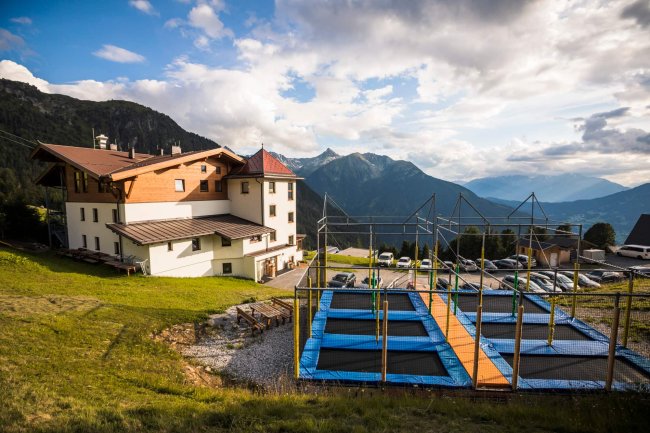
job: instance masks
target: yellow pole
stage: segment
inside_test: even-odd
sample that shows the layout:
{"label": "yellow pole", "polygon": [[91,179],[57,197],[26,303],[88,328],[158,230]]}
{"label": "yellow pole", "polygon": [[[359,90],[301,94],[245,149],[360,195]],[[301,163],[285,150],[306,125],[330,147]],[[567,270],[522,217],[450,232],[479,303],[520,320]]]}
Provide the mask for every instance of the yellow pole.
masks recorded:
{"label": "yellow pole", "polygon": [[309,319],[308,323],[309,335],[310,339],[312,336],[312,284],[311,277],[308,277],[308,285],[309,289],[308,296],[308,315]]}
{"label": "yellow pole", "polygon": [[295,379],[298,379],[300,374],[299,366],[300,366],[299,341],[299,325],[300,321],[299,314],[299,300],[296,293],[294,300],[294,375]]}
{"label": "yellow pole", "polygon": [[317,259],[316,263],[317,283],[317,287],[321,288],[321,274],[320,263]]}
{"label": "yellow pole", "polygon": [[383,315],[382,350],[382,382],[386,382],[387,372],[387,351],[388,329],[388,302],[386,299],[384,302]]}
{"label": "yellow pole", "polygon": [[452,298],[451,293],[451,285],[448,285],[447,296],[447,307],[446,322],[445,339],[447,343],[449,341],[448,337],[449,333],[450,322],[451,306],[451,302]]}
{"label": "yellow pole", "polygon": [[530,291],[530,282],[531,264],[532,248],[529,247],[527,253],[528,251],[527,270],[527,275],[526,288],[525,286],[526,291]]}
{"label": "yellow pole", "polygon": [[[438,256],[438,246],[437,241],[434,247],[434,260],[432,261],[434,269],[433,270],[433,286],[430,290],[437,290],[437,278]],[[431,306],[432,302],[432,292],[430,292],[429,295],[429,306]]]}
{"label": "yellow pole", "polygon": [[579,273],[579,263],[576,262],[574,265],[573,291],[571,310],[571,317],[574,318],[575,316],[577,301],[577,292]]}
{"label": "yellow pole", "polygon": [[476,324],[476,330],[474,350],[474,359],[472,381],[473,379],[473,387],[475,390],[478,386],[478,375],[479,361],[480,341],[482,322],[482,306],[480,303],[477,307]]}
{"label": "yellow pole", "polygon": [[553,339],[554,335],[555,325],[555,313],[556,297],[552,297],[551,300],[551,307],[549,323],[549,329],[547,343],[548,346],[552,346]]}
{"label": "yellow pole", "polygon": [[627,345],[628,337],[630,325],[630,318],[632,302],[632,296],[634,288],[634,275],[630,272],[628,287],[628,294],[631,295],[627,297],[626,304],[626,309],[624,321],[624,331],[623,335],[622,344],[625,348]]}

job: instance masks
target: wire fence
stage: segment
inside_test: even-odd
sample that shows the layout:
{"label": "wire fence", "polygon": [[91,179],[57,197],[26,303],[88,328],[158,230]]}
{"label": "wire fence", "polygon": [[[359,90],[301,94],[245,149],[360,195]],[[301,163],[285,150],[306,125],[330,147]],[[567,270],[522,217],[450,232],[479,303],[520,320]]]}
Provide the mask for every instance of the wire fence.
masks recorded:
{"label": "wire fence", "polygon": [[[397,274],[378,269],[329,269],[312,265],[295,291],[294,356],[296,378],[323,382],[377,384],[406,384],[457,388],[558,389],[650,390],[650,279],[636,273],[624,272],[618,280],[591,287],[578,284],[588,271],[567,270],[552,270],[548,291],[531,291],[533,277],[526,271],[514,270],[513,280],[504,275],[485,277],[483,282],[500,281],[492,287],[476,283],[476,278],[445,268],[416,272],[411,269]],[[346,288],[346,282],[337,280],[337,274],[359,274],[359,278]],[[334,284],[342,287],[325,287]]]}

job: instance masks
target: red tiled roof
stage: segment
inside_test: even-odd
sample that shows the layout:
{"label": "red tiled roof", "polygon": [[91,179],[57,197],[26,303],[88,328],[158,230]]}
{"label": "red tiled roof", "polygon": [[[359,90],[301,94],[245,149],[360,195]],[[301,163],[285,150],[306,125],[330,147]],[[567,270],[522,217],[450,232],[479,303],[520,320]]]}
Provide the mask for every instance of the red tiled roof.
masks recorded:
{"label": "red tiled roof", "polygon": [[264,149],[260,149],[258,152],[249,158],[244,166],[239,169],[232,172],[230,176],[239,177],[256,176],[273,175],[287,177],[296,177],[296,175],[281,162]]}

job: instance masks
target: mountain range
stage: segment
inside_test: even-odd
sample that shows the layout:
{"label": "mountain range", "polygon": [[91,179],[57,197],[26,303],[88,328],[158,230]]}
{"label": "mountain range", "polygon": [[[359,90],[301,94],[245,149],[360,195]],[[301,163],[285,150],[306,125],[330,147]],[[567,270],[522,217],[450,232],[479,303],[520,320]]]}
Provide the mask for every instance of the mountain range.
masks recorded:
{"label": "mountain range", "polygon": [[[460,194],[486,216],[503,216],[511,213],[514,203],[502,198],[488,200],[471,191],[477,184],[463,186],[427,175],[412,163],[370,153],[342,155],[328,149],[321,154],[310,158],[293,158],[281,155],[275,155],[305,181],[298,181],[298,231],[308,235],[306,245],[314,246],[316,221],[322,216],[323,195],[328,194],[351,215],[408,216],[435,193],[437,214],[452,215]],[[159,148],[179,142],[184,151],[218,147],[216,142],[184,130],[169,117],[139,104],[123,101],[91,102],[60,95],[46,94],[24,83],[0,79],[0,130],[33,141],[91,147],[93,128],[96,134],[103,133],[123,148],[134,147],[140,152],[156,153]],[[542,204],[550,217],[561,221],[582,222],[587,227],[598,220],[614,224],[619,240],[624,239],[640,214],[650,212],[650,183],[598,198]],[[18,195],[31,204],[43,204],[42,190],[34,185],[33,180],[42,167],[28,159],[30,147],[15,142],[15,137],[0,134],[0,201]],[[522,187],[515,199],[523,199],[534,189],[542,199],[550,201],[556,196],[539,191],[545,185],[555,183],[555,189],[567,188],[567,183],[574,183],[574,177],[565,178],[564,184],[539,179],[539,189],[535,180],[512,179]],[[601,185],[601,192],[624,187],[605,181],[598,183],[592,179],[579,188],[572,188],[571,195],[595,190],[593,185]],[[337,236],[343,246],[363,243],[357,235],[345,233]],[[467,204],[461,207],[463,216],[475,215]],[[338,209],[328,207],[328,215],[343,215]],[[495,197],[494,191],[483,189],[482,195]],[[423,208],[420,215],[425,216],[431,209]],[[525,215],[525,208],[519,215]]]}
{"label": "mountain range", "polygon": [[491,199],[511,200],[518,201],[524,200],[533,190],[540,201],[551,202],[563,202],[596,198],[605,196],[626,190],[625,186],[601,178],[579,174],[564,174],[560,175],[538,175],[534,176],[514,175],[482,178],[473,180],[463,185],[479,196]]}

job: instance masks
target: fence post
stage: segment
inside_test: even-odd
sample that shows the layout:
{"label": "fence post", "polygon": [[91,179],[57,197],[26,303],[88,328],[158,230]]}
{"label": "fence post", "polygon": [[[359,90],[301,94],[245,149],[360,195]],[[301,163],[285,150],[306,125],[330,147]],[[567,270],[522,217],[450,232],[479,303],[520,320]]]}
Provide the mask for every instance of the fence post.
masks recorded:
{"label": "fence post", "polygon": [[295,379],[299,379],[300,372],[299,368],[300,364],[299,341],[299,325],[300,321],[299,312],[299,303],[298,292],[297,289],[294,293],[294,316],[293,320],[294,324],[294,375]]}
{"label": "fence post", "polygon": [[383,310],[383,315],[382,348],[382,368],[381,372],[382,376],[382,382],[386,383],[387,373],[387,351],[388,329],[388,302],[387,297],[384,301]]}
{"label": "fence post", "polygon": [[514,392],[517,390],[518,378],[519,373],[520,355],[520,351],[522,332],[522,327],[524,310],[523,301],[523,293],[519,291],[519,303],[517,319],[516,325],[515,340],[515,344],[513,358],[512,388]]}
{"label": "fence post", "polygon": [[473,387],[475,390],[478,386],[478,374],[479,362],[480,340],[482,324],[482,306],[480,301],[477,307],[476,324],[476,330],[474,350],[474,356],[473,373],[472,377],[473,381]]}
{"label": "fence post", "polygon": [[551,299],[551,307],[549,323],[549,328],[547,344],[548,346],[552,346],[553,338],[554,337],[555,323],[554,325],[555,319],[556,298],[554,295]]}
{"label": "fence post", "polygon": [[628,296],[626,302],[626,309],[624,323],[624,331],[623,335],[622,344],[626,348],[628,339],[630,323],[630,318],[632,302],[632,296],[634,289],[634,273],[630,272],[629,276],[628,289]]}
{"label": "fence post", "polygon": [[308,320],[309,338],[313,337],[312,336],[312,316],[313,312],[312,299],[312,284],[311,277],[308,277],[308,289],[309,287],[308,296]]}
{"label": "fence post", "polygon": [[615,299],[614,314],[611,333],[609,346],[607,370],[607,374],[605,388],[607,391],[611,391],[613,379],[615,363],[615,355],[617,342],[620,313],[619,301],[620,299],[620,293],[617,293]]}
{"label": "fence post", "polygon": [[580,266],[578,262],[577,261],[574,265],[573,291],[572,303],[571,310],[571,318],[575,318],[576,307],[577,301],[577,289],[578,285],[579,273]]}

